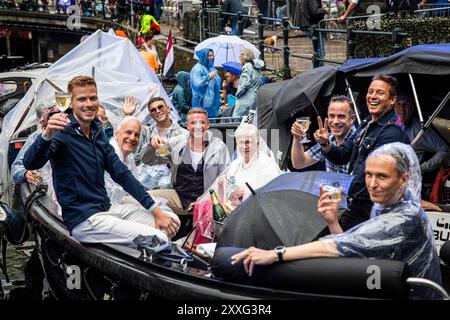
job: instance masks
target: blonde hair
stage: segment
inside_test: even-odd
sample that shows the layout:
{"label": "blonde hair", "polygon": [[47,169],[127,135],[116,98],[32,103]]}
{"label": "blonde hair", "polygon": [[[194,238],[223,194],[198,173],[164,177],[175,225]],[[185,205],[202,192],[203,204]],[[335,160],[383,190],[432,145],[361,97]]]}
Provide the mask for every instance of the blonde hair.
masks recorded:
{"label": "blonde hair", "polygon": [[209,123],[208,114],[206,110],[201,108],[191,108],[187,114],[187,119],[189,119],[191,114],[201,114],[205,115],[207,119],[207,123]]}
{"label": "blonde hair", "polygon": [[94,86],[97,88],[95,80],[91,77],[85,76],[76,76],[69,81],[68,86],[67,88],[68,92],[72,93],[75,86],[76,87],[84,87],[93,85]]}

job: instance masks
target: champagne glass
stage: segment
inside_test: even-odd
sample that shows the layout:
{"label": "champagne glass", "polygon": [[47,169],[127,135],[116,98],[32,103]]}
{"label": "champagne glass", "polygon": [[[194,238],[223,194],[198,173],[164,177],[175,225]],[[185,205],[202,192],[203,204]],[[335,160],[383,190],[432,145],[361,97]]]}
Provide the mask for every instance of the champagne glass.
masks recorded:
{"label": "champagne glass", "polygon": [[[307,130],[308,131],[311,121],[310,123],[309,117],[298,117],[297,119],[296,117],[296,122],[299,123],[306,135]],[[312,141],[308,139],[307,140],[306,136],[299,142],[302,143],[308,143]]]}
{"label": "champagne glass", "polygon": [[61,92],[57,91],[56,93],[55,91],[55,98],[57,106],[57,107],[61,113],[63,113],[67,110],[70,105],[71,101],[71,94],[68,92]]}

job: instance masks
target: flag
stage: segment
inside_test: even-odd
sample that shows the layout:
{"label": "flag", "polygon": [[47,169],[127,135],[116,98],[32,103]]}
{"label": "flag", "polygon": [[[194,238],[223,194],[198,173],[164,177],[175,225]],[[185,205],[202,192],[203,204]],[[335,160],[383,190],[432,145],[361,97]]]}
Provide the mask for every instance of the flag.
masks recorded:
{"label": "flag", "polygon": [[173,79],[174,77],[174,55],[173,44],[172,31],[170,30],[167,44],[164,63],[163,72],[163,77],[167,79]]}

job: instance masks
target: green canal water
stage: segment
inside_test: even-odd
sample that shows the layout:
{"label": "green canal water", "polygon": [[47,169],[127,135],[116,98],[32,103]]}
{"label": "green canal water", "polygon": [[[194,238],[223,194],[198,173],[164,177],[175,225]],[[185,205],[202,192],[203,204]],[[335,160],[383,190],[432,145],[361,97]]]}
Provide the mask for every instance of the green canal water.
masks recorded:
{"label": "green canal water", "polygon": [[10,295],[11,290],[25,287],[25,280],[24,269],[29,257],[27,256],[28,250],[22,250],[23,247],[27,247],[33,244],[32,242],[27,242],[22,245],[14,245],[8,244],[7,251],[7,269],[9,277],[10,282],[7,283],[4,275],[0,271],[0,277],[5,295],[6,299],[8,299]]}

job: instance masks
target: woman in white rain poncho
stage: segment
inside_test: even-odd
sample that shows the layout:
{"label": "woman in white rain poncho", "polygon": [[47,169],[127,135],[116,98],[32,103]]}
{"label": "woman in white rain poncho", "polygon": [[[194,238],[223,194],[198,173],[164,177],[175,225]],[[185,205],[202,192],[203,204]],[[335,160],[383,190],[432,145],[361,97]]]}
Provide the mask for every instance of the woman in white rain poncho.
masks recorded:
{"label": "woman in white rain poncho", "polygon": [[[371,199],[374,203],[369,220],[354,227],[343,233],[338,223],[338,200],[330,199],[330,193],[323,192],[318,203],[318,210],[326,221],[331,232],[335,234],[307,244],[287,248],[283,254],[283,261],[294,260],[315,257],[353,257],[383,259],[403,261],[408,264],[411,276],[429,279],[442,286],[442,281],[439,266],[439,259],[434,243],[432,228],[420,204],[421,176],[419,162],[412,148],[408,145],[400,143],[392,143],[380,147],[370,154],[366,162],[366,183]],[[232,265],[243,260],[246,271],[251,275],[255,265],[266,265],[278,261],[278,254],[273,250],[265,250],[250,248],[237,254],[232,257]],[[438,297],[432,290],[422,287],[414,287],[410,294],[412,298],[427,299],[433,299]]]}
{"label": "woman in white rain poncho", "polygon": [[211,204],[209,190],[214,189],[228,214],[243,202],[251,193],[246,184],[247,183],[254,189],[262,187],[282,173],[278,166],[265,142],[260,136],[257,128],[251,124],[243,123],[236,129],[235,134],[237,149],[237,156],[215,181],[207,191],[200,197],[196,203],[194,211],[194,224],[199,230],[199,234],[203,236],[202,240],[207,241],[212,238],[212,217]]}

